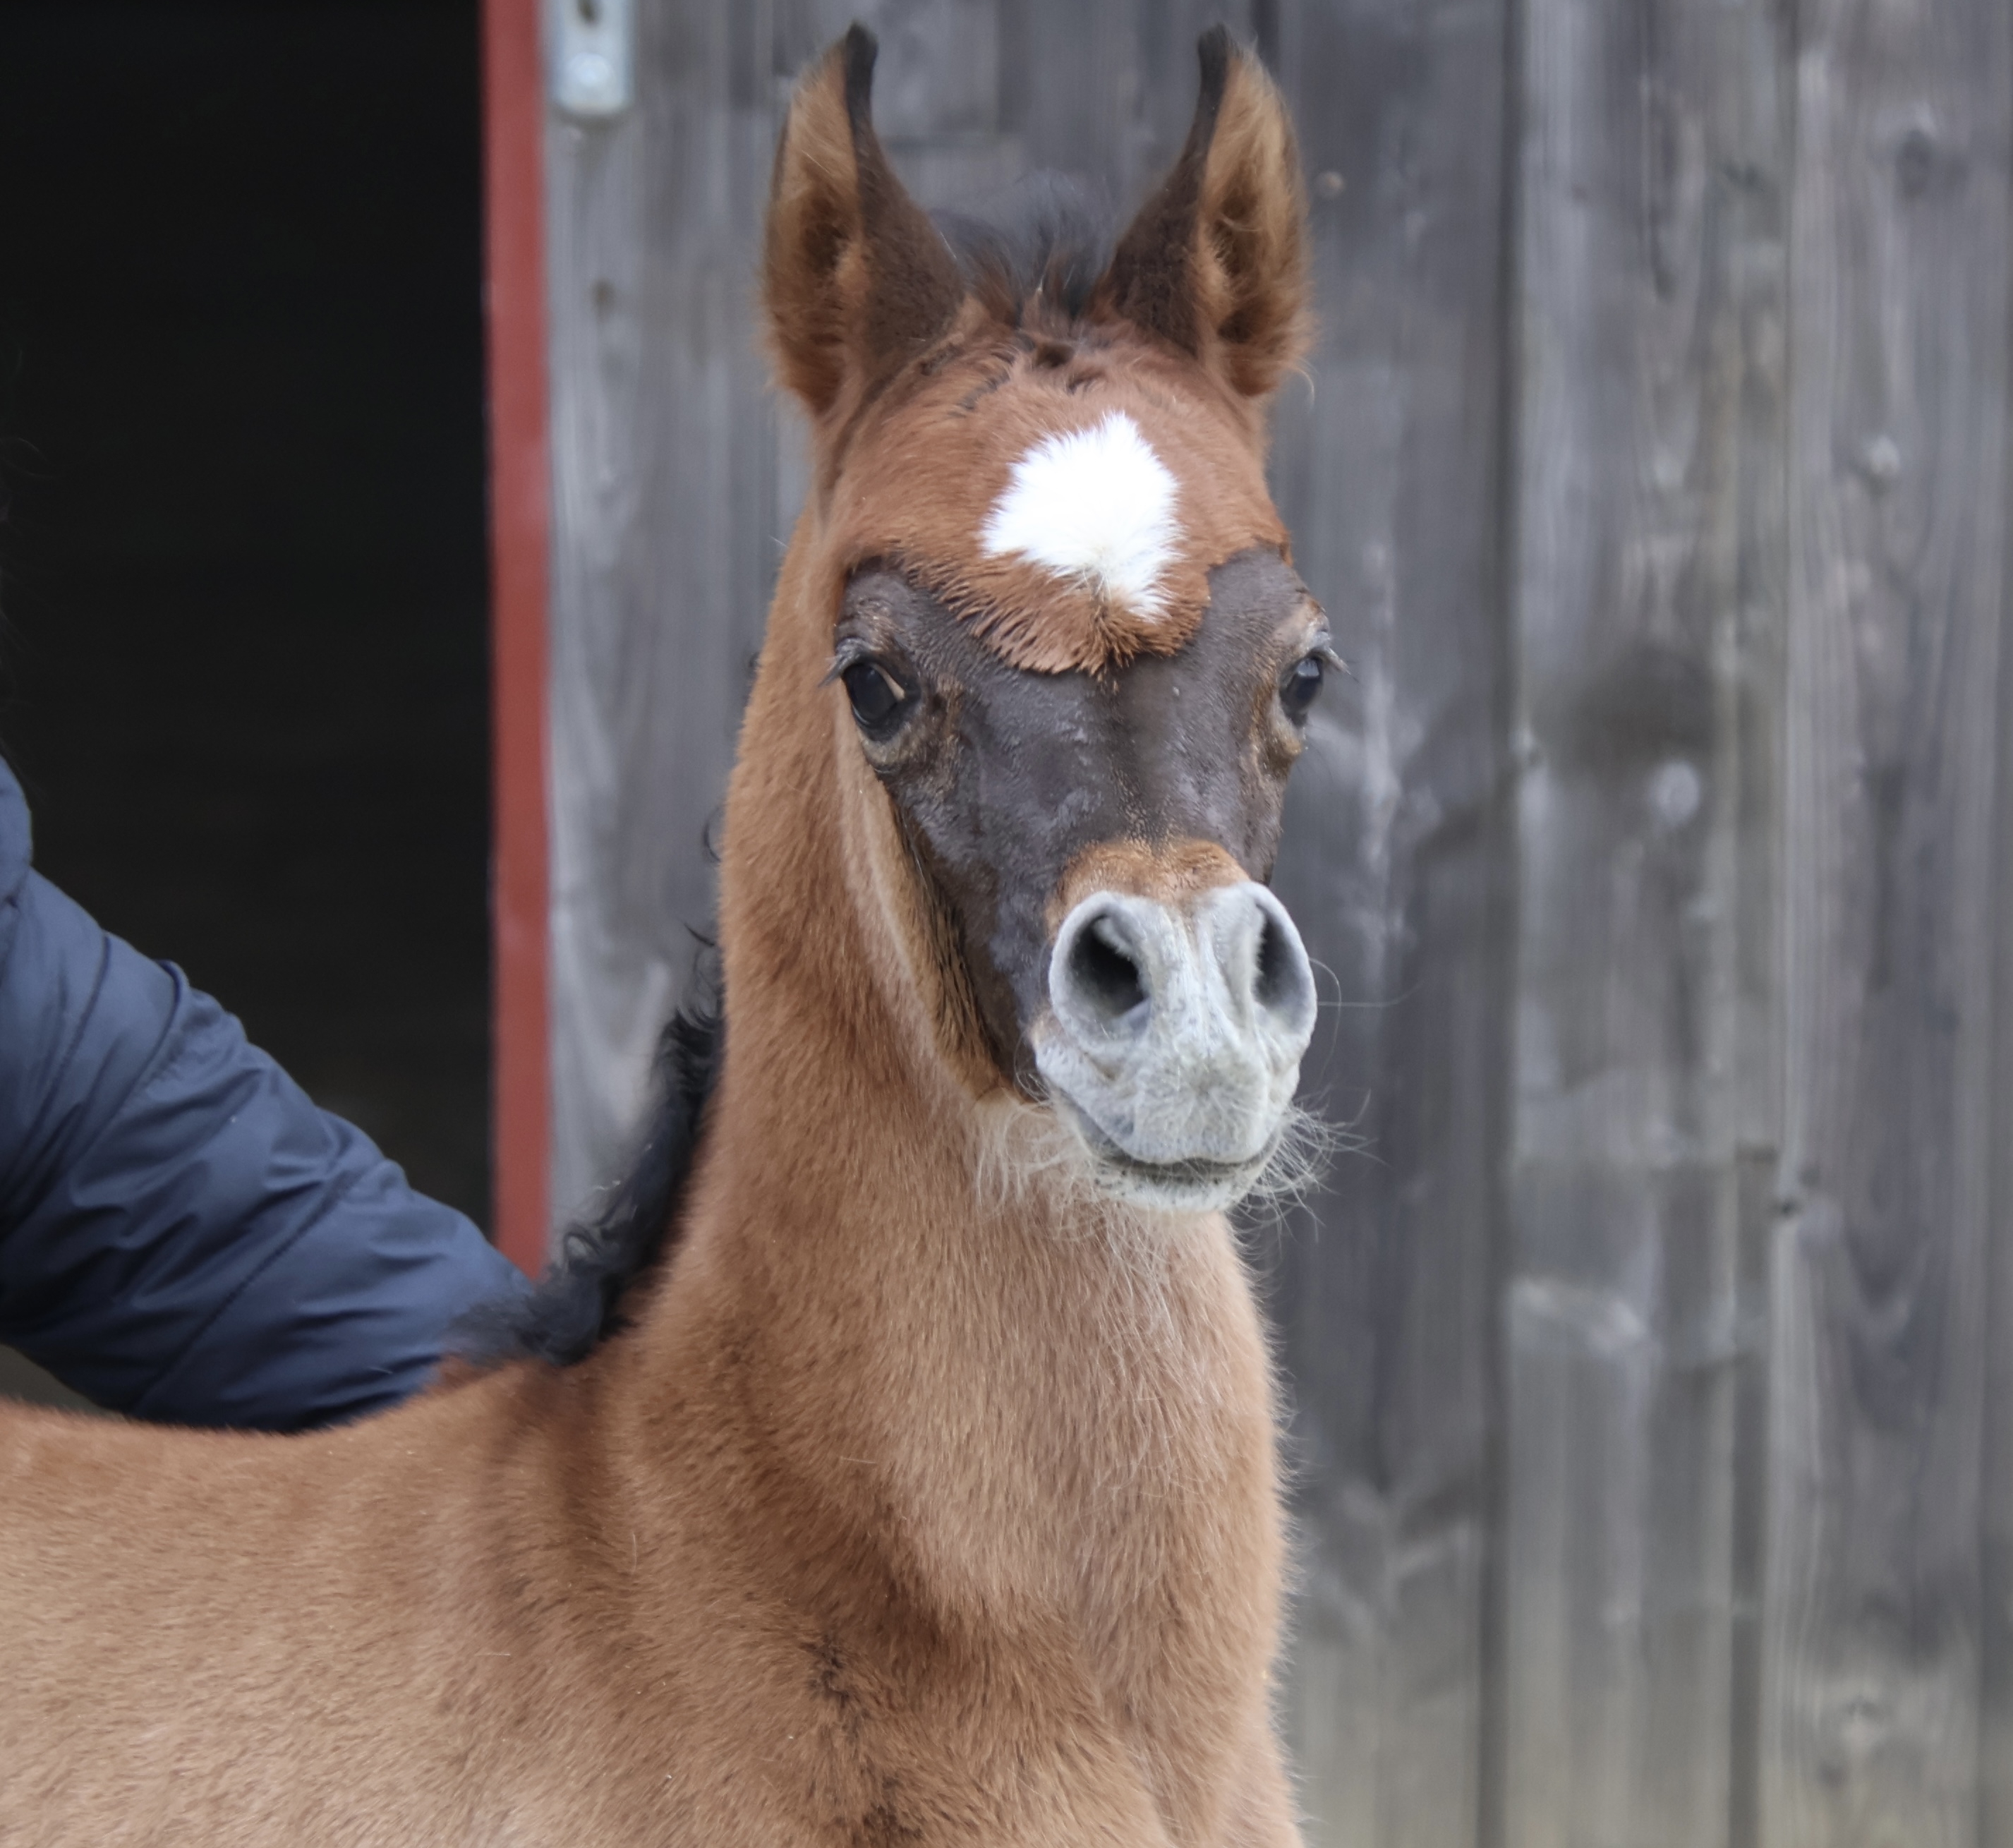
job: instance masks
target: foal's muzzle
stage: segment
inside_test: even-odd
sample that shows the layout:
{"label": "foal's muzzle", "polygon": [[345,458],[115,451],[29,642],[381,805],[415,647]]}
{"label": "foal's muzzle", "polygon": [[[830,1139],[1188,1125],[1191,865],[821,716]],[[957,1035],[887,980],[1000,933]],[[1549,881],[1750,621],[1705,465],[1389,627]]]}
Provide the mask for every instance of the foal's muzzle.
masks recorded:
{"label": "foal's muzzle", "polygon": [[1100,1181],[1118,1194],[1173,1206],[1226,1206],[1249,1190],[1272,1155],[1287,1117],[1317,1010],[1311,968],[1297,931],[1282,905],[1265,887],[1246,881],[1210,888],[1175,904],[1111,891],[1097,892],[1076,905],[1058,930],[1050,957],[1048,1013],[1034,1035],[1036,1064],[1052,1096],[1090,1145]]}

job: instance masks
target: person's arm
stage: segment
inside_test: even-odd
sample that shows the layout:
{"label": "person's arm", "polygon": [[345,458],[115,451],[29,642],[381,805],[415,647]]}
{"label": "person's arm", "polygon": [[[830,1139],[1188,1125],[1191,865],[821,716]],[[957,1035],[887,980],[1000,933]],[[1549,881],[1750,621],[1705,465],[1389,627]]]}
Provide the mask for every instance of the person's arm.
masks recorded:
{"label": "person's arm", "polygon": [[[418,1195],[361,1131],[320,1110],[212,999],[109,933],[26,865],[26,813],[16,785],[0,765],[0,1338],[97,1403],[143,1418],[288,1430],[352,1417],[391,1405],[427,1382],[453,1323],[470,1308],[527,1287],[520,1274],[457,1212]],[[8,875],[9,833],[19,842]]]}

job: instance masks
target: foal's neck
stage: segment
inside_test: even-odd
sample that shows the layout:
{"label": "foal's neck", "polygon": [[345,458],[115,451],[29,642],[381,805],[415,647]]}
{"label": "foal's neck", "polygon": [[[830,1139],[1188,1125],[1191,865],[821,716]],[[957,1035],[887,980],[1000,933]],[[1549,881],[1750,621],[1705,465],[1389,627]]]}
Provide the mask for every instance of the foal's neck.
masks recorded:
{"label": "foal's neck", "polygon": [[679,1274],[685,1339],[710,1347],[774,1460],[852,1528],[897,1542],[910,1569],[968,1601],[1105,1605],[1154,1573],[1174,1532],[1234,1496],[1260,1505],[1271,1495],[1271,1403],[1263,1346],[1242,1264],[1221,1216],[1149,1214],[1107,1202],[1070,1174],[1035,1111],[1003,1096],[975,1101],[946,1074],[916,1067],[895,1031],[855,1038],[843,1010],[822,1005],[808,957],[753,1010],[729,996],[728,1054]]}

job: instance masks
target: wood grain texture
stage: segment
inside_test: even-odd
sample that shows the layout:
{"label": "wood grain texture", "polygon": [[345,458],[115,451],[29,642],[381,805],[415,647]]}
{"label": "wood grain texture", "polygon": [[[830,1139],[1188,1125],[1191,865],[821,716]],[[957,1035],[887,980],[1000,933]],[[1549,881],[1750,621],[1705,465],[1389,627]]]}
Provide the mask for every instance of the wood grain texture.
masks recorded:
{"label": "wood grain texture", "polygon": [[648,0],[638,8],[637,107],[606,127],[549,120],[547,148],[554,477],[552,709],[554,1208],[565,1214],[619,1171],[659,1026],[688,974],[695,930],[710,929],[715,901],[703,836],[718,806],[777,556],[777,426],[754,334],[753,272],[772,141],[775,80],[766,53],[738,11],[677,0]]}
{"label": "wood grain texture", "polygon": [[1775,1237],[1762,1792],[1764,1839],[1784,1848],[1897,1843],[1937,1848],[1976,1839],[1980,1813],[1981,1465],[1990,1173],[2004,1117],[1991,1096],[1992,986],[2004,917],[1993,904],[1997,697],[2005,577],[2009,113],[2013,113],[2013,16],[1999,0],[1909,5],[1815,0],[1799,16],[1793,252],[1793,458],[1783,876],[1786,1115],[1782,1219]]}
{"label": "wood grain texture", "polygon": [[1521,96],[1515,639],[1525,760],[1519,795],[1515,1104],[1510,1187],[1515,1247],[1507,1292],[1502,1839],[1514,1848],[1593,1841],[1699,1846],[1727,1840],[1741,1782],[1732,1713],[1750,1636],[1738,1626],[1739,1575],[1752,1564],[1745,1344],[1743,1148],[1772,1150],[1763,1034],[1769,1010],[1770,676],[1781,613],[1784,131],[1775,27],[1765,5],[1597,7],[1535,0],[1525,10]]}
{"label": "wood grain texture", "polygon": [[1323,1012],[1303,1091],[1360,1142],[1276,1246],[1272,1290],[1293,1397],[1305,1580],[1296,1619],[1293,1750],[1318,1841],[1463,1845],[1475,1839],[1482,1806],[1486,1573],[1491,1524],[1495,1297],[1506,1017],[1502,1003],[1508,888],[1507,665],[1500,524],[1503,406],[1502,130],[1507,19],[1500,6],[1354,1],[1279,9],[1277,52],[1310,175],[1318,340],[1304,381],[1289,380],[1278,409],[1274,481],[1303,574],[1327,608],[1355,679],[1336,683],[1314,721],[1314,747],[1295,776],[1277,882],[1322,970]]}
{"label": "wood grain texture", "polygon": [[[2013,1848],[2013,649],[2001,642],[1997,709],[1999,720],[1993,896],[1997,956],[1994,974],[1994,1063],[1990,1085],[1993,1164],[1984,1439],[1981,1491],[1983,1503],[1979,1838],[1983,1848]],[[2000,633],[2013,619],[2013,584],[2009,584]]]}

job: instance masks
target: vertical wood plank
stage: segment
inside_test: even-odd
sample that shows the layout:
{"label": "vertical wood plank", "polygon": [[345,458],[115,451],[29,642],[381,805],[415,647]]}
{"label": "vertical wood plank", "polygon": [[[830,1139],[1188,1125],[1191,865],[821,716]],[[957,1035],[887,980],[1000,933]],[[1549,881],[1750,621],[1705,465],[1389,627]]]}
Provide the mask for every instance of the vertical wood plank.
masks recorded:
{"label": "vertical wood plank", "polygon": [[[1980,1840],[1983,1848],[2013,1848],[2013,648],[2001,643],[1997,701],[1998,756],[1993,885],[1997,953],[1993,998],[1994,1059],[1990,1092],[1993,1116],[1989,1131],[1995,1154],[1993,1168],[1983,1481],[1983,1508]],[[2013,584],[2009,583],[2001,631],[2013,618]]]}
{"label": "vertical wood plank", "polygon": [[1787,1112],[1782,1218],[1773,1253],[1771,1502],[1764,1697],[1763,1825],[1771,1844],[1957,1846],[1977,1839],[1982,1575],[1979,1481],[1992,1141],[1990,1005],[1998,931],[1991,879],[1999,649],[2006,604],[2008,166],[2013,135],[2013,16],[2000,0],[1815,0],[1799,9],[1793,277],[1794,364],[1784,891]]}
{"label": "vertical wood plank", "polygon": [[1509,1174],[1515,1253],[1505,1309],[1509,1410],[1503,1598],[1502,1839],[1514,1848],[1604,1841],[1702,1847],[1727,1840],[1747,1786],[1735,1732],[1751,1644],[1739,1621],[1743,1578],[1753,1574],[1751,1361],[1743,1357],[1757,1267],[1743,1260],[1757,1168],[1772,1165],[1768,845],[1775,840],[1771,724],[1782,597],[1785,115],[1774,10],[1761,1],[1706,9],[1666,0],[1626,9],[1531,0],[1524,19],[1517,318],[1521,375],[1515,484],[1521,777],[1515,1118]]}
{"label": "vertical wood plank", "polygon": [[710,928],[713,874],[702,842],[719,804],[777,556],[776,417],[767,397],[753,311],[754,267],[772,143],[776,84],[762,9],[720,9],[693,0],[641,0],[635,108],[614,123],[580,126],[553,116],[547,128],[554,511],[552,970],[554,1206],[568,1212],[619,1171],[658,1028],[688,976],[696,931]]}
{"label": "vertical wood plank", "polygon": [[1496,1384],[1494,1330],[1507,1045],[1508,668],[1500,520],[1503,427],[1503,123],[1508,32],[1503,5],[1353,0],[1271,9],[1268,23],[1310,174],[1318,341],[1306,381],[1289,381],[1278,406],[1274,481],[1303,576],[1328,609],[1356,677],[1327,695],[1291,792],[1277,883],[1323,971],[1323,1013],[1303,1092],[1360,1140],[1278,1243],[1271,1283],[1293,1403],[1303,1581],[1295,1618],[1292,1745],[1314,1842],[1468,1848],[1483,1803],[1485,1642]]}
{"label": "vertical wood plank", "polygon": [[[1163,0],[1146,0],[1135,9],[1097,0],[1021,0],[1002,9],[1003,123],[1019,140],[1030,166],[1069,173],[1107,188],[1116,206],[1130,206],[1144,184],[1139,123],[1143,88],[1138,63],[1138,36],[1142,24],[1160,25]],[[1193,101],[1192,78],[1182,93]]]}

